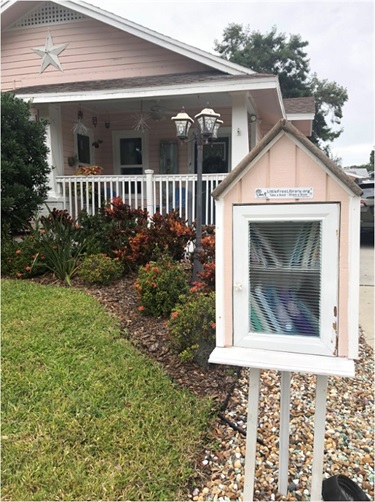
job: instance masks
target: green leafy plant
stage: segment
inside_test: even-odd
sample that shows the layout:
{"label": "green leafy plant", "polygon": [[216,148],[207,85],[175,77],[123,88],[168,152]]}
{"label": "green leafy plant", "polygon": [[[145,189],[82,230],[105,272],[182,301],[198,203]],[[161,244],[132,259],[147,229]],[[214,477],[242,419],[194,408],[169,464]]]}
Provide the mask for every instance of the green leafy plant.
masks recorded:
{"label": "green leafy plant", "polygon": [[138,309],[156,317],[162,317],[169,316],[176,304],[180,294],[188,292],[188,284],[186,274],[181,264],[174,262],[168,257],[163,257],[158,260],[140,267],[135,285],[138,292],[141,305]]}
{"label": "green leafy plant", "polygon": [[39,224],[35,230],[39,237],[40,249],[40,255],[44,256],[46,267],[53,272],[56,277],[71,286],[71,279],[77,272],[79,264],[84,255],[89,239],[81,234],[79,225],[74,221],[66,210],[54,210],[50,211],[48,216],[42,216],[39,220]]}
{"label": "green leafy plant", "polygon": [[201,244],[202,246],[202,250],[198,256],[199,260],[202,264],[202,271],[197,273],[199,280],[193,286],[192,292],[199,291],[206,292],[215,291],[215,226],[206,226],[203,231]]}
{"label": "green leafy plant", "polygon": [[94,215],[90,215],[85,211],[81,211],[78,216],[77,220],[80,230],[81,239],[86,238],[86,254],[97,254],[102,253],[114,257],[113,251],[114,247],[113,240],[113,236],[117,229],[116,222],[103,216],[103,212],[100,210]]}
{"label": "green leafy plant", "polygon": [[123,272],[123,265],[116,259],[112,259],[107,255],[100,253],[101,254],[89,255],[84,258],[78,269],[78,275],[86,282],[90,284],[100,284],[107,285],[111,282],[121,277]]}
{"label": "green leafy plant", "polygon": [[2,206],[1,225],[2,229],[6,227],[14,234],[24,231],[42,203],[46,200],[48,189],[48,174],[50,170],[47,160],[48,148],[45,143],[46,135],[46,121],[30,121],[30,104],[5,91],[1,96],[1,129],[2,137],[1,160],[1,198]]}
{"label": "green leafy plant", "polygon": [[16,240],[7,232],[3,232],[2,239],[1,268],[2,275],[16,278],[25,279],[36,276],[41,275],[47,271],[45,263],[45,258],[40,252],[40,243],[35,233],[27,234],[20,240]]}
{"label": "green leafy plant", "polygon": [[215,292],[205,293],[200,292],[181,296],[178,303],[171,314],[168,325],[172,345],[179,354],[182,360],[187,361],[193,361],[203,366],[207,366],[209,355],[215,346]]}
{"label": "green leafy plant", "polygon": [[180,261],[184,256],[186,247],[189,241],[193,240],[195,235],[194,229],[181,219],[175,210],[166,215],[156,214],[149,218],[147,211],[140,209],[133,210],[118,196],[103,208],[102,217],[105,221],[114,223],[112,230],[108,235],[112,250],[109,254],[118,257],[128,269],[135,270],[139,266],[157,259],[161,252],[169,255],[175,260]]}

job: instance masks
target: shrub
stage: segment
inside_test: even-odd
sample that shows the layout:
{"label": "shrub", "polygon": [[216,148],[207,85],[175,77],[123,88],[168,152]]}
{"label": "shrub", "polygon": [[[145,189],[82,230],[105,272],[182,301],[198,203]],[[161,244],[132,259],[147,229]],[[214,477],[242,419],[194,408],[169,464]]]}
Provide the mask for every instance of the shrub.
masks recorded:
{"label": "shrub", "polygon": [[8,233],[4,232],[2,238],[1,269],[1,274],[11,277],[24,279],[40,275],[46,272],[47,268],[44,262],[45,259],[43,255],[40,255],[40,245],[36,237],[33,233],[25,236],[22,240],[17,241],[12,238]]}
{"label": "shrub", "polygon": [[187,244],[195,238],[195,233],[192,227],[188,225],[179,215],[177,211],[173,210],[167,214],[163,215],[156,213],[151,217],[149,225],[141,230],[136,239],[132,240],[131,245],[134,256],[139,256],[142,260],[146,260],[146,254],[144,250],[144,245],[147,244],[150,255],[154,259],[153,252],[156,247],[165,252],[175,260],[178,261],[182,260],[185,254]]}
{"label": "shrub", "polygon": [[172,261],[169,257],[164,257],[140,267],[135,285],[138,292],[141,305],[139,309],[145,313],[150,314],[156,317],[164,317],[169,316],[176,304],[180,294],[188,292],[188,286],[187,277],[182,265]]}
{"label": "shrub", "polygon": [[199,279],[201,280],[202,287],[201,289],[206,292],[215,291],[215,226],[207,226],[204,230],[201,243],[203,250],[198,257],[203,267],[202,271],[197,274]]}
{"label": "shrub", "polygon": [[166,253],[179,262],[184,256],[186,247],[189,241],[194,238],[194,230],[181,219],[176,211],[172,211],[166,215],[156,213],[149,219],[147,211],[139,209],[133,210],[127,205],[123,203],[121,198],[117,197],[108,205],[104,207],[103,214],[105,221],[116,222],[110,238],[114,256],[118,257],[126,266],[133,270],[140,266],[157,259],[160,253]]}
{"label": "shrub", "polygon": [[172,345],[179,354],[182,360],[187,361],[194,361],[203,366],[207,366],[209,355],[215,346],[215,292],[205,293],[200,292],[188,295],[181,296],[179,302],[172,313],[168,322],[168,326]]}
{"label": "shrub", "polygon": [[39,206],[46,200],[48,189],[48,174],[50,170],[47,160],[48,148],[45,143],[46,133],[45,127],[46,123],[42,121],[30,121],[30,104],[9,93],[1,93],[1,127],[2,137],[1,164],[2,230],[6,225],[13,234],[25,230],[29,222],[37,211]]}
{"label": "shrub", "polygon": [[42,228],[38,225],[34,232],[39,236],[40,252],[45,258],[45,266],[54,273],[57,278],[64,281],[67,285],[71,285],[71,278],[76,274],[79,264],[83,257],[86,249],[89,243],[89,239],[81,234],[80,227],[71,217],[66,210],[63,211],[54,209],[50,211],[48,216],[43,216],[38,220]]}
{"label": "shrub", "polygon": [[102,211],[97,212],[95,215],[90,215],[85,211],[80,211],[77,221],[80,228],[81,239],[86,239],[86,254],[105,254],[113,257],[113,247],[112,237],[116,229],[116,224],[114,221],[108,220],[103,217]]}
{"label": "shrub", "polygon": [[102,284],[106,285],[115,280],[120,278],[123,272],[123,266],[117,261],[104,254],[100,253],[101,254],[89,255],[84,258],[78,269],[78,275],[86,282],[90,284]]}

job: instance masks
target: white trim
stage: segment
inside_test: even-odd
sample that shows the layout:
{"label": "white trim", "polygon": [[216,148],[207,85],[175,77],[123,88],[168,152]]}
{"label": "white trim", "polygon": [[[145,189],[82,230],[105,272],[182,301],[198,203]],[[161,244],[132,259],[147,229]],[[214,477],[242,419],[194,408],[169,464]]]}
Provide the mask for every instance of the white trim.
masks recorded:
{"label": "white trim", "polygon": [[61,140],[62,136],[62,126],[61,109],[60,105],[56,105],[50,104],[48,107],[47,117],[49,125],[48,138],[50,151],[49,156],[49,160],[51,168],[50,178],[49,181],[51,185],[48,197],[52,199],[58,197],[58,192],[56,182],[56,176],[60,175],[63,171],[64,163],[63,149]]}
{"label": "white trim", "polygon": [[295,372],[347,377],[355,377],[355,372],[354,360],[344,358],[305,354],[288,353],[270,350],[236,347],[216,347],[209,357],[209,363],[264,369]]}
{"label": "white trim", "polygon": [[[337,319],[333,313],[338,310],[338,235],[340,208],[338,203],[307,203],[301,204],[288,203],[284,204],[250,204],[233,206],[233,329],[234,345],[244,347],[263,349],[273,348],[281,351],[324,355],[328,356],[332,355],[335,348],[337,332],[333,326],[337,324]],[[249,222],[269,222],[271,221],[320,221],[322,225],[322,243],[320,275],[322,279],[320,289],[320,303],[321,311],[320,316],[319,337],[312,337],[285,335],[280,334],[250,333],[247,320],[250,301],[249,296],[249,251],[248,244]]]}
{"label": "white trim", "polygon": [[225,242],[224,233],[224,201],[216,201],[215,207],[216,211],[215,242],[215,246],[216,264],[215,268],[216,312],[216,345],[223,347],[225,344],[225,300],[224,296],[225,274],[224,261],[225,263],[224,254],[224,246]]}
{"label": "white trim", "polygon": [[134,130],[124,130],[120,131],[113,131],[112,134],[113,156],[113,170],[114,174],[120,175],[125,173],[121,173],[120,157],[120,153],[119,142],[121,139],[132,138],[141,138],[142,142],[142,165],[128,166],[129,167],[138,167],[143,169],[143,174],[149,167],[149,144],[148,133],[147,131],[143,132]]}
{"label": "white trim", "polygon": [[16,92],[18,98],[26,100],[32,99],[34,104],[54,102],[80,102],[96,100],[109,100],[138,98],[174,96],[192,95],[197,94],[242,91],[273,89],[278,89],[277,76],[254,78],[249,77],[249,79],[212,81],[204,82],[182,83],[171,85],[152,86],[141,88],[137,87],[125,89],[112,89],[96,91],[81,91],[41,93],[36,94],[30,93],[25,94]]}
{"label": "white trim", "polygon": [[360,197],[351,197],[349,203],[349,209],[348,240],[349,244],[348,255],[348,270],[349,274],[348,289],[348,304],[349,306],[347,314],[348,336],[348,357],[354,359],[358,358],[359,317],[359,297],[360,279],[359,275],[360,265]]}
{"label": "white trim", "polygon": [[236,165],[248,154],[250,149],[249,140],[249,131],[248,104],[247,93],[241,92],[243,93],[230,93],[232,101],[232,141],[231,166]]}
{"label": "white trim", "polygon": [[315,115],[314,113],[287,113],[286,116],[287,120],[290,121],[296,121],[309,120],[309,121],[314,119]]}

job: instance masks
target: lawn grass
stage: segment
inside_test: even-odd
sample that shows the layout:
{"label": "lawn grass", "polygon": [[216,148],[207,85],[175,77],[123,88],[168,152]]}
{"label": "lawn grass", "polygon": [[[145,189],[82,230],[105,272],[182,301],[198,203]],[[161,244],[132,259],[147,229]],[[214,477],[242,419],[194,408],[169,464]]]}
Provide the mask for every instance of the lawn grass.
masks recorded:
{"label": "lawn grass", "polygon": [[173,385],[164,372],[122,338],[116,321],[91,297],[82,292],[50,286],[42,286],[25,281],[3,280],[2,288],[2,500],[177,500],[184,496],[189,478],[192,474],[194,459],[207,426],[210,404]]}

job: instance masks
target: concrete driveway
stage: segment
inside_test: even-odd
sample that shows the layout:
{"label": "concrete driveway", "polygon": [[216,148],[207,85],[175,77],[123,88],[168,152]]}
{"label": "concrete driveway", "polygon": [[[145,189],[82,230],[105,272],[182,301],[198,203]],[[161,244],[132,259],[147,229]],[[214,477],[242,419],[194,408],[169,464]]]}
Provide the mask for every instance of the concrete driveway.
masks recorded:
{"label": "concrete driveway", "polygon": [[374,348],[374,236],[370,234],[362,235],[361,241],[360,256],[360,295],[359,318],[359,323],[364,333],[367,342]]}

